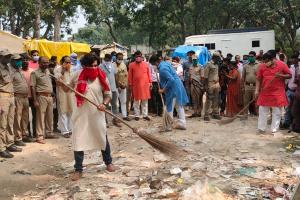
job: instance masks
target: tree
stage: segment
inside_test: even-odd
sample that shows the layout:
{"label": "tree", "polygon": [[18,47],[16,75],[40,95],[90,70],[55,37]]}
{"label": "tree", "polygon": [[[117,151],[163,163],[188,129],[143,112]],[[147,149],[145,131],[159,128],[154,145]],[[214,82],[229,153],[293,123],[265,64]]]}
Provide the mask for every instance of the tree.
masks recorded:
{"label": "tree", "polygon": [[35,15],[34,28],[34,32],[33,37],[37,39],[41,38],[40,37],[40,31],[41,19],[41,15],[42,1],[40,0],[35,0]]}

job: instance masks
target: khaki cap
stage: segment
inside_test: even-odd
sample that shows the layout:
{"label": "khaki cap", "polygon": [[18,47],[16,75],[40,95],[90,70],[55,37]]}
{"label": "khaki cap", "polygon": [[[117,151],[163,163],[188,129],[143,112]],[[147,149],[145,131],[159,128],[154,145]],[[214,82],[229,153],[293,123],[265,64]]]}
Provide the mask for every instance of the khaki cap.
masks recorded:
{"label": "khaki cap", "polygon": [[218,52],[214,52],[212,56],[216,57],[220,57],[220,53]]}
{"label": "khaki cap", "polygon": [[4,49],[0,51],[0,56],[3,56],[12,55],[8,49]]}
{"label": "khaki cap", "polygon": [[12,54],[11,59],[13,60],[17,60],[21,59],[21,56],[18,54]]}

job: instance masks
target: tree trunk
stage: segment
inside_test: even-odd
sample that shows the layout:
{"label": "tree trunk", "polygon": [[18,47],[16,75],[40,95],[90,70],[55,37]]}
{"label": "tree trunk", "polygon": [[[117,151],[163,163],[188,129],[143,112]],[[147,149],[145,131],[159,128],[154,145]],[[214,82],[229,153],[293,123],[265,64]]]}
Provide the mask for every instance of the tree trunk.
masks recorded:
{"label": "tree trunk", "polygon": [[48,22],[46,30],[43,36],[43,38],[46,38],[47,40],[48,36],[48,35],[52,28],[52,23],[50,22]]}
{"label": "tree trunk", "polygon": [[33,38],[39,39],[40,37],[40,32],[41,16],[41,10],[42,4],[41,0],[35,0],[35,15],[34,30]]}
{"label": "tree trunk", "polygon": [[16,17],[14,12],[13,11],[9,13],[10,28],[10,30],[12,34],[15,34],[16,26]]}
{"label": "tree trunk", "polygon": [[119,43],[118,42],[118,41],[115,35],[110,21],[109,20],[110,19],[105,20],[104,23],[108,26],[110,34],[113,40],[113,42]]}
{"label": "tree trunk", "polygon": [[61,20],[63,11],[62,8],[57,8],[55,11],[54,29],[54,41],[60,41],[61,37]]}

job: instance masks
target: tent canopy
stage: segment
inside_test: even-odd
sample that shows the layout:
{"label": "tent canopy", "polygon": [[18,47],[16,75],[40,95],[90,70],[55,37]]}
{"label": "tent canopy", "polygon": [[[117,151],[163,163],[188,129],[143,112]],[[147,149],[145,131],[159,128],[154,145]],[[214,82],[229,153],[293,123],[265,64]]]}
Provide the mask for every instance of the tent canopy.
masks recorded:
{"label": "tent canopy", "polygon": [[19,53],[24,53],[24,50],[23,43],[25,40],[19,37],[7,32],[3,31],[0,30],[0,42],[1,40],[0,50],[7,49],[12,53],[16,53],[21,54]]}
{"label": "tent canopy", "polygon": [[56,56],[59,61],[63,56],[67,55],[68,56],[73,52],[78,54],[79,56],[83,54],[89,53],[91,50],[89,45],[84,43],[64,42],[56,42],[45,40],[28,40],[24,42],[25,49],[28,51],[34,50],[38,50],[40,55],[41,56],[45,56],[49,58],[51,58],[51,56]]}
{"label": "tent canopy", "polygon": [[209,61],[211,57],[209,52],[207,48],[208,47],[199,46],[195,46],[181,45],[176,48],[173,54],[173,57],[179,56],[178,57],[182,58],[181,59],[187,60],[187,53],[190,51],[194,51],[196,54],[198,58],[199,63],[203,66]]}

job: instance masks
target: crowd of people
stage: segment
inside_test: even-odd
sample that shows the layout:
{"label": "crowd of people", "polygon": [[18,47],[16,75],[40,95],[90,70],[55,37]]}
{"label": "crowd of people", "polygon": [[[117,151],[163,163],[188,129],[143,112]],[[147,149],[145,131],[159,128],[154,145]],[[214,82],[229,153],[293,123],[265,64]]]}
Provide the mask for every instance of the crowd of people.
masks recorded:
{"label": "crowd of people", "polygon": [[[275,133],[281,128],[300,132],[300,86],[299,53],[297,52],[289,58],[279,51],[271,50],[265,53],[261,51],[257,53],[252,51],[242,57],[228,54],[224,58],[221,51],[212,52],[212,59],[204,66],[199,64],[195,51],[188,51],[186,61],[180,58],[157,55],[145,56],[140,51],[136,51],[131,59],[124,59],[124,54],[114,52],[105,55],[102,60],[94,51],[83,56],[79,59],[76,53],[62,57],[58,63],[56,55],[49,58],[40,55],[37,50],[21,54],[12,54],[7,50],[1,50],[0,55],[0,157],[7,158],[12,158],[14,152],[21,152],[25,143],[34,142],[45,144],[45,139],[55,139],[59,137],[56,132],[67,138],[72,136],[75,164],[74,180],[81,178],[84,150],[101,150],[108,171],[113,171],[117,169],[112,163],[107,135],[108,119],[102,111],[109,108],[114,115],[119,115],[126,121],[137,120],[150,121],[152,117],[163,115],[163,100],[166,106],[166,111],[173,117],[178,117],[172,128],[186,130],[186,110],[191,109],[193,113],[187,118],[195,118],[203,116],[203,120],[208,121],[212,119],[220,120],[224,117],[233,117],[239,114],[242,118],[247,119],[249,115],[259,115],[258,122],[258,133],[265,133],[267,129],[267,122],[270,112],[272,117],[271,132]],[[71,91],[70,87],[98,104],[98,109]],[[117,118],[112,118],[112,125],[119,127],[123,126]],[[133,107],[134,114],[133,119],[129,115]]]}

